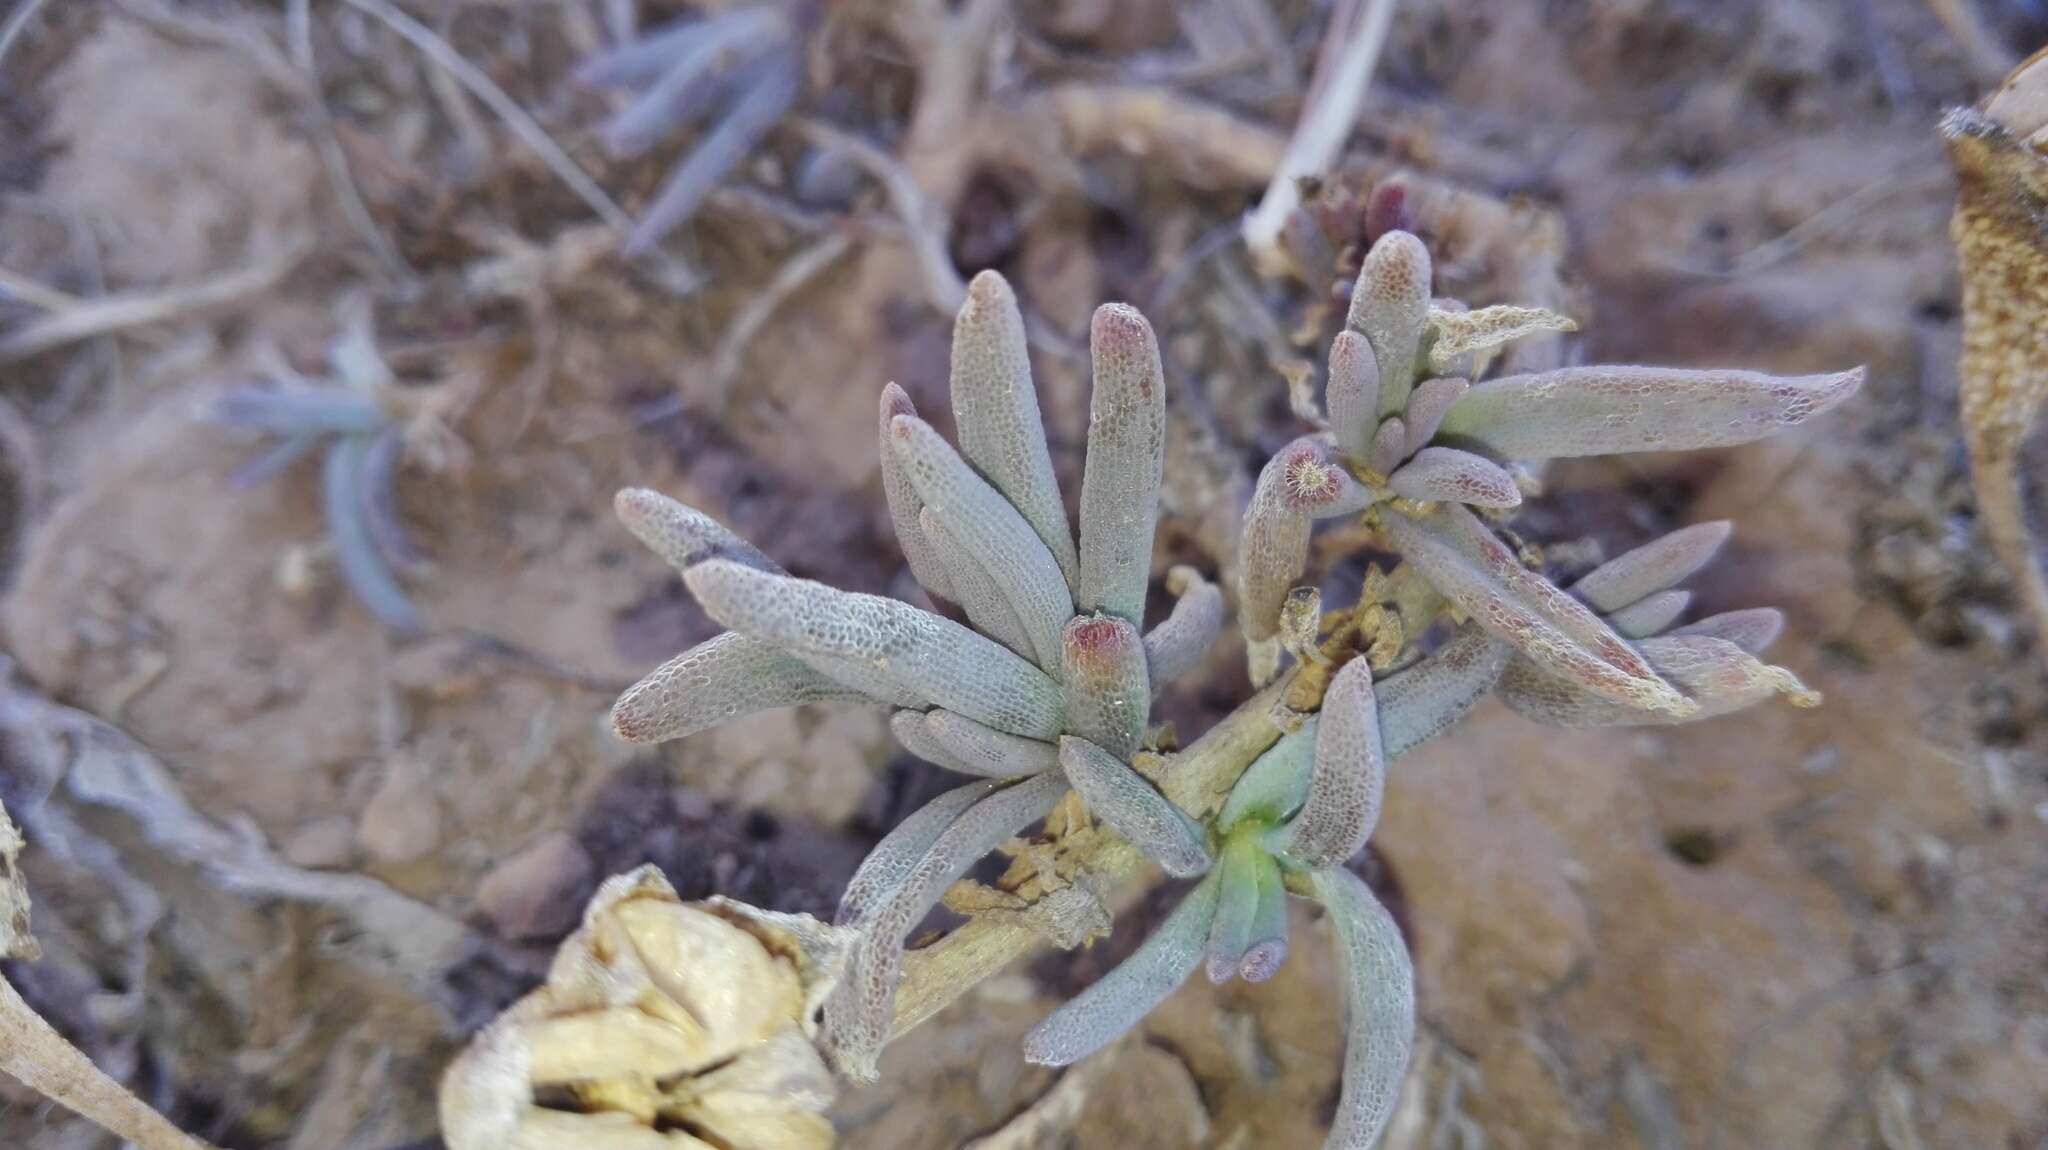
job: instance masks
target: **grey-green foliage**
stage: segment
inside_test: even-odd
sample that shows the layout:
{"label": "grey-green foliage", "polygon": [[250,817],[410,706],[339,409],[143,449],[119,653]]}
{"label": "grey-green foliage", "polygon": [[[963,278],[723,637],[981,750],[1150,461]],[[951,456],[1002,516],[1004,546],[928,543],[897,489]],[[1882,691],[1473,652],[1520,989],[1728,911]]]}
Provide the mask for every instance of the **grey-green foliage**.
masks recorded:
{"label": "grey-green foliage", "polygon": [[682,737],[755,709],[835,697],[864,697],[899,708],[890,725],[907,750],[941,766],[989,779],[941,796],[887,839],[859,876],[839,917],[865,931],[841,992],[827,1004],[825,1039],[845,1072],[866,1078],[887,1035],[904,937],[973,862],[1047,812],[1073,781],[1110,826],[1179,829],[1181,860],[1201,854],[1200,830],[1129,766],[1142,743],[1155,686],[1197,664],[1222,625],[1221,593],[1192,569],[1177,568],[1168,579],[1179,598],[1171,615],[1151,636],[1140,636],[1163,463],[1165,385],[1156,340],[1141,315],[1119,304],[1099,309],[1091,333],[1097,392],[1082,489],[1079,544],[1070,528],[1043,433],[1018,304],[1002,277],[986,272],[973,280],[955,332],[952,393],[958,449],[921,418],[906,393],[892,384],[882,391],[879,426],[884,493],[912,572],[930,594],[959,605],[967,624],[893,599],[844,591],[792,576],[704,514],[644,489],[621,492],[616,507],[629,529],[683,571],[686,584],[712,617],[731,630],[666,663],[620,698],[613,711],[615,730],[635,742]]}
{"label": "grey-green foliage", "polygon": [[1203,965],[1213,979],[1271,977],[1286,959],[1289,891],[1327,907],[1351,1014],[1341,1096],[1328,1147],[1363,1150],[1376,1142],[1398,1096],[1413,1034],[1413,970],[1394,921],[1346,866],[1377,823],[1387,763],[1447,729],[1490,691],[1539,721],[1586,725],[1686,721],[1743,707],[1779,691],[1807,698],[1794,678],[1751,657],[1778,632],[1775,612],[1742,610],[1675,627],[1690,598],[1677,588],[1726,538],[1723,526],[1693,527],[1600,566],[1567,592],[1528,567],[1471,508],[1502,511],[1521,501],[1514,462],[1591,451],[1710,446],[1754,438],[1840,403],[1862,373],[1792,378],[1640,368],[1576,369],[1481,382],[1487,356],[1505,340],[1570,324],[1538,308],[1479,308],[1431,298],[1429,256],[1415,237],[1391,232],[1366,257],[1348,326],[1331,347],[1327,427],[1288,444],[1264,469],[1246,517],[1239,561],[1240,619],[1253,644],[1274,644],[1282,608],[1304,568],[1314,520],[1363,514],[1468,623],[1432,652],[1379,676],[1365,657],[1349,657],[1330,679],[1319,709],[1247,767],[1216,815],[1198,822],[1134,769],[1157,686],[1202,662],[1222,622],[1222,593],[1188,567],[1168,574],[1176,607],[1152,633],[1140,637],[1163,463],[1165,394],[1157,344],[1142,316],[1118,304],[1099,309],[1091,332],[1096,387],[1075,544],[1040,425],[1021,316],[1007,283],[990,272],[975,277],[955,331],[951,385],[959,448],[947,443],[892,383],[879,402],[882,486],[911,573],[933,597],[953,602],[968,621],[794,577],[705,515],[648,491],[622,491],[617,508],[628,527],[675,565],[712,618],[731,629],[660,667],[617,701],[613,725],[630,741],[680,738],[757,709],[855,697],[894,707],[890,728],[911,753],[977,778],[926,805],[885,838],[852,878],[838,918],[863,933],[840,988],[826,1004],[822,1041],[849,1078],[869,1079],[891,1025],[905,937],[973,863],[1077,792],[1095,818],[1177,876],[1200,878],[1176,911],[1130,959],[1033,1030],[1025,1052],[1035,1061],[1064,1065],[1113,1041]]}

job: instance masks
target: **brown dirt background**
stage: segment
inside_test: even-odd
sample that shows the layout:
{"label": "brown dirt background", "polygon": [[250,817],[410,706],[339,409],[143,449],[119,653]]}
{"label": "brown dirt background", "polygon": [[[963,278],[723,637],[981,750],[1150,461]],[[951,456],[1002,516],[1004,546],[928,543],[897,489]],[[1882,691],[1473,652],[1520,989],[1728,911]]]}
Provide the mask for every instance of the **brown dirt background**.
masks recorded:
{"label": "brown dirt background", "polygon": [[[360,923],[315,903],[235,891],[118,815],[47,795],[109,858],[32,835],[27,867],[48,958],[7,972],[53,1020],[176,1119],[226,1147],[370,1150],[434,1146],[431,1083],[466,1033],[528,985],[548,939],[503,940],[478,891],[502,864],[570,835],[601,875],[656,860],[684,891],[822,911],[864,846],[935,786],[867,709],[805,707],[637,753],[604,732],[609,691],[712,629],[669,572],[610,520],[611,491],[646,484],[712,511],[797,572],[870,592],[908,587],[874,474],[873,396],[891,378],[942,413],[947,329],[883,193],[864,176],[835,202],[794,205],[805,137],[783,128],[668,249],[704,277],[686,294],[617,259],[587,212],[500,123],[378,23],[336,3],[312,5],[321,91],[369,214],[416,275],[386,276],[337,201],[276,3],[57,0],[0,65],[0,267],[76,296],[173,288],[304,245],[290,276],[254,299],[0,367],[26,433],[11,437],[4,644],[26,689],[113,721],[161,758],[194,808],[308,868],[365,874],[476,929],[472,953],[432,971],[364,959]],[[1980,0],[1977,44],[1919,0],[1404,0],[1346,164],[1356,182],[1409,173],[1450,293],[1484,304],[1547,290],[1583,323],[1577,357],[1802,371],[1869,364],[1863,395],[1791,438],[1741,450],[1558,466],[1523,532],[1617,551],[1680,522],[1733,517],[1736,541],[1700,584],[1702,609],[1774,603],[1792,620],[1775,654],[1828,702],[1651,731],[1554,732],[1490,704],[1395,772],[1376,848],[1417,954],[1422,1046],[1390,1148],[2029,1148],[2048,1146],[2048,717],[2040,658],[1974,525],[1955,417],[1958,282],[1945,230],[1953,190],[1933,124],[2048,37],[2039,4]],[[883,3],[826,4],[810,42],[805,109],[894,151],[954,218],[944,241],[958,267],[1004,269],[1052,344],[1074,346],[1096,301],[1133,300],[1162,330],[1176,409],[1168,513],[1157,560],[1222,568],[1251,475],[1296,430],[1275,365],[1307,294],[1205,244],[1246,210],[1298,109],[1325,6],[1281,0],[1018,3],[976,69],[985,121],[911,130],[932,62],[899,44]],[[1180,1147],[1316,1147],[1334,1101],[1341,1013],[1321,927],[1302,909],[1291,969],[1264,987],[1192,985],[1075,1083],[1022,1064],[1022,1031],[1131,945],[1160,895],[1091,952],[1044,957],[985,984],[887,1055],[882,1085],[844,1098],[836,1115],[848,1147]],[[324,547],[316,466],[246,491],[228,484],[255,449],[194,415],[222,387],[261,376],[267,348],[310,375],[359,300],[375,314],[380,345],[440,422],[400,474],[401,513],[431,561],[408,585],[442,636],[398,643],[347,596]],[[629,209],[644,203],[683,141],[638,164],[609,163],[595,139],[606,103],[565,78],[620,9],[655,25],[679,5],[449,0],[409,8],[507,88]],[[836,229],[854,246],[774,311],[717,395],[720,338],[792,255]],[[1150,85],[1229,115],[1256,147],[1228,143],[1086,100],[1107,84]],[[110,1139],[0,1083],[0,1146],[92,1150]],[[1059,467],[1078,476],[1086,374],[1055,348],[1036,357]],[[1229,645],[1161,705],[1191,735],[1243,695],[1242,653]],[[9,807],[40,803],[11,730],[0,759]],[[1271,32],[1231,60],[1190,26]],[[484,632],[531,654],[514,658],[459,636]]]}

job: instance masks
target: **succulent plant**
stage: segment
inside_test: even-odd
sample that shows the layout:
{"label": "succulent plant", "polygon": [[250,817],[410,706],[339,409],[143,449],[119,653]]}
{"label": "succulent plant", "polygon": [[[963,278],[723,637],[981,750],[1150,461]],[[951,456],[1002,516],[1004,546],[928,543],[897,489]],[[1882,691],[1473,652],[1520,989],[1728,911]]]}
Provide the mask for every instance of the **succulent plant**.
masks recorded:
{"label": "succulent plant", "polygon": [[[1131,1027],[1203,964],[1213,979],[1271,977],[1287,956],[1286,891],[1323,904],[1345,969],[1351,1017],[1341,1101],[1328,1147],[1363,1150],[1379,1138],[1405,1073],[1414,1020],[1412,964],[1393,920],[1346,866],[1376,824],[1387,763],[1445,730],[1490,691],[1537,720],[1574,726],[1687,721],[1744,707],[1777,693],[1817,702],[1790,673],[1755,660],[1782,622],[1771,610],[1736,611],[1674,628],[1690,599],[1676,588],[1726,540],[1725,524],[1690,527],[1597,567],[1565,591],[1532,567],[1481,518],[1519,505],[1527,478],[1511,468],[1553,456],[1724,445],[1757,438],[1833,407],[1858,387],[1862,372],[1792,378],[1640,367],[1575,368],[1476,383],[1493,349],[1528,332],[1569,329],[1569,320],[1541,310],[1432,301],[1428,253],[1412,234],[1390,229],[1366,255],[1346,328],[1331,349],[1326,428],[1292,442],[1265,467],[1246,518],[1240,558],[1241,620],[1262,679],[1278,674],[1283,649],[1298,667],[1182,752],[1162,753],[1147,740],[1147,719],[1156,687],[1197,663],[1221,627],[1222,594],[1189,567],[1171,571],[1172,615],[1141,638],[1163,461],[1164,384],[1156,341],[1141,315],[1119,304],[1097,310],[1091,334],[1095,388],[1076,542],[1051,471],[1016,301],[999,275],[977,275],[955,329],[951,385],[960,449],[947,445],[892,383],[881,395],[882,483],[910,571],[931,595],[957,605],[967,624],[897,601],[796,579],[704,514],[642,489],[620,493],[617,510],[631,531],[676,566],[708,614],[730,630],[668,662],[618,699],[613,726],[628,741],[676,739],[758,709],[831,699],[867,699],[895,708],[890,726],[911,753],[979,780],[936,798],[887,835],[849,881],[838,919],[859,934],[842,984],[826,1003],[820,1040],[843,1074],[865,1080],[895,1024],[906,936],[972,864],[1077,794],[1086,810],[1048,820],[1046,838],[1070,846],[1087,815],[1113,834],[1078,847],[1054,886],[1071,890],[1088,867],[1121,875],[1143,858],[1196,885],[1133,957],[1032,1031],[1027,1056],[1062,1065],[1099,1049]],[[1318,592],[1299,586],[1314,520],[1350,515],[1373,525],[1404,562],[1392,577],[1371,571],[1357,607],[1325,616]],[[929,980],[972,981],[1024,943],[1011,939],[933,956],[920,971]],[[1444,613],[1461,625],[1431,652],[1414,642]]]}
{"label": "succulent plant", "polygon": [[799,10],[760,5],[738,7],[703,18],[676,21],[587,61],[577,70],[576,79],[585,86],[632,88],[639,94],[605,126],[604,140],[612,155],[626,159],[644,154],[669,135],[699,120],[715,124],[676,165],[626,241],[628,255],[643,253],[692,216],[703,201],[742,162],[797,101],[803,79]]}
{"label": "succulent plant", "polygon": [[1182,874],[1208,865],[1200,828],[1132,769],[1128,760],[1143,746],[1153,689],[1194,664],[1221,628],[1222,593],[1190,568],[1171,574],[1179,599],[1167,621],[1141,637],[1165,440],[1164,381],[1155,338],[1140,314],[1119,304],[1099,308],[1091,330],[1094,388],[1076,546],[1044,438],[1017,301],[1000,275],[976,276],[956,325],[951,390],[960,451],[945,442],[893,383],[881,393],[882,483],[910,571],[930,594],[959,604],[969,625],[891,599],[847,592],[793,577],[703,514],[647,490],[622,492],[617,512],[635,534],[684,572],[686,584],[714,619],[730,629],[658,669],[622,696],[612,713],[616,731],[634,742],[678,738],[749,710],[833,698],[867,698],[896,708],[890,727],[907,750],[940,766],[983,779],[935,799],[885,838],[849,883],[839,919],[864,931],[843,992],[827,1008],[827,1038],[846,1072],[864,1078],[887,1036],[904,937],[972,863],[1050,811],[1072,785],[1102,820]]}
{"label": "succulent plant", "polygon": [[422,557],[409,540],[396,511],[395,480],[405,447],[404,430],[384,404],[391,378],[364,328],[355,325],[336,340],[331,356],[339,385],[290,377],[267,385],[239,385],[225,390],[207,413],[212,422],[281,440],[235,475],[233,484],[246,488],[275,477],[314,453],[322,453],[323,513],[340,572],[354,597],[387,627],[402,635],[417,635],[428,629],[424,618],[399,581],[396,570],[419,565]]}
{"label": "succulent plant", "polygon": [[1261,682],[1277,670],[1282,603],[1306,567],[1312,521],[1370,512],[1394,550],[1447,599],[1538,666],[1618,705],[1685,718],[1699,709],[1590,609],[1527,569],[1472,510],[1501,511],[1520,505],[1523,487],[1512,466],[1561,457],[1729,446],[1765,437],[1833,408],[1860,387],[1863,371],[1779,378],[1755,372],[1633,366],[1573,367],[1475,382],[1493,350],[1533,332],[1568,329],[1570,321],[1543,310],[1505,306],[1469,310],[1454,301],[1432,301],[1430,253],[1414,235],[1394,229],[1377,239],[1362,262],[1345,329],[1332,343],[1325,395],[1328,429],[1299,438],[1273,457],[1262,473],[1247,515],[1240,557],[1240,621],[1252,651],[1254,679]]}

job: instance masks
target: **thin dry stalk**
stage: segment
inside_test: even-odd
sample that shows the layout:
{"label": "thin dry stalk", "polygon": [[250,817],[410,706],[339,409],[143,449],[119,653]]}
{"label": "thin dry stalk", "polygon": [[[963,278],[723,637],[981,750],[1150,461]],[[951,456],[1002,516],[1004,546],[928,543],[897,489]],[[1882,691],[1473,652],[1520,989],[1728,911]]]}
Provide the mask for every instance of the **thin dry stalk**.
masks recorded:
{"label": "thin dry stalk", "polygon": [[[238,303],[277,286],[297,263],[304,248],[295,245],[278,258],[203,281],[158,292],[126,293],[89,301],[78,301],[41,317],[0,338],[0,364],[15,362],[61,346],[102,335],[160,323]],[[21,277],[9,274],[9,283],[21,283]],[[45,292],[45,299],[58,294]]]}

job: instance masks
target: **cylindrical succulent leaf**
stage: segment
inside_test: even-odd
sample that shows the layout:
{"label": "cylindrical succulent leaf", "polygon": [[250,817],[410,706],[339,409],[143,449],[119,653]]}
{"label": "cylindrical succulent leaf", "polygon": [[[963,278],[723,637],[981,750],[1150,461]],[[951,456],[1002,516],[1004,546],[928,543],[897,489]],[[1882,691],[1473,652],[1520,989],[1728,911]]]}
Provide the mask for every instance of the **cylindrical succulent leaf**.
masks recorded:
{"label": "cylindrical succulent leaf", "polygon": [[[1388,536],[1406,561],[1415,563],[1432,585],[1483,627],[1511,643],[1539,665],[1610,699],[1650,711],[1687,715],[1697,707],[1649,670],[1637,653],[1609,627],[1575,601],[1577,617],[1559,605],[1564,594],[1524,568],[1480,524],[1475,532],[1453,518],[1471,514],[1455,504],[1442,504],[1425,524],[1396,513],[1385,517]],[[1558,622],[1559,615],[1570,619],[1570,632]]]}
{"label": "cylindrical succulent leaf", "polygon": [[1495,463],[1480,456],[1454,448],[1432,446],[1423,448],[1389,476],[1388,488],[1396,494],[1419,501],[1448,501],[1489,508],[1510,508],[1520,505],[1521,493],[1512,475]]}
{"label": "cylindrical succulent leaf", "polygon": [[1227,835],[1250,819],[1271,826],[1278,825],[1300,808],[1306,797],[1313,768],[1316,735],[1321,715],[1311,715],[1300,728],[1283,736],[1257,758],[1238,778],[1214,822],[1219,833]]}
{"label": "cylindrical succulent leaf", "polygon": [[1091,328],[1091,351],[1094,374],[1089,435],[1080,506],[1079,577],[1074,591],[1077,610],[1109,612],[1141,625],[1150,568],[1163,468],[1165,436],[1164,377],[1156,341],[1150,326],[1133,307],[1108,303],[1096,311]]}
{"label": "cylindrical succulent leaf", "polygon": [[1709,563],[1729,538],[1733,527],[1727,520],[1698,523],[1672,532],[1603,563],[1577,581],[1571,591],[1597,611],[1608,615],[1652,594],[1678,585]]}
{"label": "cylindrical succulent leaf", "polygon": [[1142,639],[1134,625],[1115,615],[1098,614],[1070,619],[1062,634],[1062,680],[1065,699],[1066,731],[1092,741],[1120,759],[1126,759],[1139,749],[1150,710],[1150,679],[1147,653]]}
{"label": "cylindrical succulent leaf", "polygon": [[650,743],[678,739],[757,711],[829,700],[859,700],[867,697],[832,679],[777,648],[733,632],[724,632],[665,662],[622,694],[611,709],[611,723],[619,737],[629,742]]}
{"label": "cylindrical succulent leaf", "polygon": [[1028,659],[1035,659],[1036,654],[1029,635],[1006,596],[968,550],[945,529],[927,506],[920,511],[920,526],[946,572],[945,579],[954,591],[953,598],[962,608],[975,629],[999,641],[1016,653]]}
{"label": "cylindrical succulent leaf", "polygon": [[1662,725],[1708,718],[1747,708],[1780,693],[1797,706],[1816,706],[1821,699],[1787,669],[1762,663],[1733,642],[1704,635],[1665,635],[1642,640],[1638,646],[1656,669],[1689,694],[1698,708],[1683,718],[1654,714],[1616,705],[1523,660],[1511,661],[1496,689],[1504,703],[1526,717],[1552,726],[1587,727]]}
{"label": "cylindrical succulent leaf", "polygon": [[994,584],[1029,638],[1037,665],[1048,670],[1058,665],[1060,627],[1073,615],[1073,596],[1055,559],[1014,506],[970,467],[934,429],[917,417],[898,416],[892,424],[893,447],[927,511],[967,553]]}
{"label": "cylindrical succulent leaf", "polygon": [[1024,1050],[1027,1060],[1040,1066],[1068,1066],[1093,1053],[1131,1029],[1189,979],[1202,960],[1218,900],[1219,878],[1214,873],[1200,881],[1129,958],[1046,1018],[1025,1037]]}
{"label": "cylindrical succulent leaf", "polygon": [[995,791],[998,783],[984,781],[957,787],[934,798],[902,821],[871,850],[856,870],[841,898],[835,921],[840,925],[859,926],[894,894],[915,871],[938,838],[969,808]]}
{"label": "cylindrical succulent leaf", "polygon": [[1279,863],[1269,854],[1261,851],[1258,858],[1258,902],[1252,921],[1249,943],[1239,964],[1238,973],[1247,982],[1257,983],[1270,980],[1285,962],[1289,948],[1287,898]]}
{"label": "cylindrical succulent leaf", "polygon": [[718,184],[742,162],[763,136],[786,114],[800,92],[803,78],[801,52],[787,43],[771,49],[748,64],[724,86],[736,95],[715,118],[714,126],[698,138],[695,148],[670,173],[621,248],[621,255],[634,260],[653,248],[667,233],[692,216]]}
{"label": "cylindrical succulent leaf", "polygon": [[1629,639],[1639,639],[1662,633],[1680,618],[1690,603],[1692,596],[1688,590],[1666,590],[1651,594],[1607,616],[1607,621],[1619,634]]}
{"label": "cylindrical succulent leaf", "polygon": [[1305,870],[1341,865],[1363,847],[1377,823],[1384,789],[1385,762],[1370,664],[1362,656],[1345,665],[1330,683],[1323,701],[1308,793],[1298,813],[1286,823],[1262,836],[1261,845]]}
{"label": "cylindrical succulent leaf", "polygon": [[1001,732],[958,714],[940,709],[925,714],[924,724],[929,736],[942,748],[967,764],[974,773],[992,776],[1021,776],[1056,769],[1058,765],[1058,750],[1054,744]]}
{"label": "cylindrical succulent leaf", "polygon": [[881,477],[886,501],[898,540],[914,579],[932,595],[957,600],[946,566],[923,528],[922,503],[893,446],[893,420],[899,416],[917,417],[916,407],[901,387],[891,381],[882,391],[880,403],[879,453]]}
{"label": "cylindrical succulent leaf", "polygon": [[951,370],[952,406],[962,455],[1007,498],[1040,537],[1070,583],[1076,577],[1076,547],[1050,457],[1029,362],[1024,320],[1009,284],[998,272],[983,271],[972,279],[954,328]]}
{"label": "cylindrical succulent leaf", "polygon": [[1390,474],[1400,465],[1405,456],[1407,439],[1404,420],[1398,416],[1392,416],[1383,421],[1373,436],[1367,459],[1373,470],[1382,476]]}
{"label": "cylindrical succulent leaf", "polygon": [[1205,969],[1210,982],[1220,985],[1235,977],[1251,943],[1254,921],[1259,907],[1261,864],[1272,865],[1271,857],[1250,837],[1239,837],[1226,844],[1218,862],[1219,902],[1212,923],[1206,950]]}
{"label": "cylindrical succulent leaf", "polygon": [[838,590],[819,583],[766,573],[726,560],[710,560],[685,571],[685,582],[710,615],[727,627],[797,653],[850,661],[888,677],[910,692],[1000,730],[1036,738],[1050,738],[1062,729],[1064,710],[1060,688],[1041,671],[996,642],[951,621],[886,598]]}
{"label": "cylindrical succulent leaf", "polygon": [[1363,261],[1352,295],[1346,327],[1366,335],[1377,362],[1379,380],[1378,413],[1382,416],[1398,415],[1405,407],[1418,374],[1420,345],[1428,316],[1432,277],[1431,260],[1427,248],[1412,233],[1396,230],[1385,233],[1372,245]]}
{"label": "cylindrical succulent leaf", "polygon": [[1125,762],[1083,738],[1065,736],[1059,742],[1060,763],[1068,780],[1096,817],[1175,877],[1189,877],[1207,871],[1212,861],[1199,826]]}
{"label": "cylindrical succulent leaf", "polygon": [[341,575],[355,598],[387,627],[402,635],[419,635],[427,630],[426,620],[399,583],[379,549],[369,522],[369,513],[362,503],[363,474],[369,465],[372,437],[363,434],[338,437],[329,448],[323,465],[323,504],[326,522]]}
{"label": "cylindrical succulent leaf", "polygon": [[709,559],[727,559],[766,572],[781,574],[784,570],[762,552],[706,514],[648,488],[623,488],[614,497],[615,514],[626,528],[649,549],[680,571]]}
{"label": "cylindrical succulent leaf", "polygon": [[1327,908],[1347,991],[1349,1015],[1345,1059],[1337,1111],[1324,1150],[1372,1150],[1398,1102],[1412,1046],[1414,1027],[1413,965],[1396,923],[1362,880],[1345,868],[1338,867],[1312,872],[1308,878],[1315,898]]}
{"label": "cylindrical succulent leaf", "polygon": [[876,1059],[890,1032],[905,937],[938,902],[946,889],[982,857],[1051,811],[1069,788],[1059,773],[1046,773],[991,791],[958,814],[935,839],[901,882],[861,920],[862,940],[852,953],[844,979],[826,1005],[821,1042],[842,1073],[855,1082],[872,1082],[876,1075]]}
{"label": "cylindrical succulent leaf", "polygon": [[925,712],[913,709],[899,709],[890,716],[889,726],[898,743],[908,752],[927,763],[964,774],[986,777],[1002,777],[992,772],[976,769],[973,765],[955,755],[931,736],[926,725]]}
{"label": "cylindrical succulent leaf", "polygon": [[1515,649],[1481,629],[1469,628],[1420,662],[1392,674],[1374,686],[1380,714],[1382,747],[1390,761],[1448,729],[1493,689]]}
{"label": "cylindrical succulent leaf", "polygon": [[1201,664],[1220,633],[1225,609],[1222,591],[1193,568],[1182,565],[1170,569],[1167,578],[1167,589],[1177,597],[1170,615],[1143,638],[1151,683],[1155,689],[1180,677]]}
{"label": "cylindrical succulent leaf", "polygon": [[1378,424],[1379,369],[1370,345],[1363,333],[1348,330],[1339,333],[1333,340],[1329,356],[1325,402],[1332,431],[1338,444],[1346,451],[1361,456],[1368,452],[1372,435]]}
{"label": "cylindrical succulent leaf", "polygon": [[1773,608],[1749,608],[1717,614],[1673,630],[1670,634],[1674,636],[1696,635],[1726,640],[1753,654],[1760,654],[1774,643],[1782,632],[1785,621],[1783,613]]}
{"label": "cylindrical succulent leaf", "polygon": [[211,404],[210,419],[222,425],[282,435],[337,434],[372,435],[389,426],[390,419],[372,397],[361,391],[337,387],[239,385],[227,389]]}
{"label": "cylindrical succulent leaf", "polygon": [[1309,435],[1294,440],[1271,458],[1263,468],[1245,516],[1239,556],[1240,623],[1249,641],[1269,639],[1276,633],[1284,599],[1306,568],[1311,520],[1359,512],[1371,505],[1377,494],[1346,472],[1328,435]]}
{"label": "cylindrical succulent leaf", "polygon": [[1673,451],[1736,445],[1756,440],[1801,423],[1836,406],[1857,390],[1866,375],[1861,368],[1839,373],[1786,377],[1744,371],[1617,366],[1575,367],[1476,383],[1454,406],[1442,424],[1441,437],[1474,442],[1499,459],[1524,460],[1648,451]]}
{"label": "cylindrical succulent leaf", "polygon": [[1439,377],[1422,380],[1413,391],[1403,415],[1405,437],[1403,453],[1412,457],[1434,439],[1447,413],[1470,387],[1469,381],[1459,377]]}
{"label": "cylindrical succulent leaf", "polygon": [[[686,34],[669,41],[660,74],[639,82],[647,85],[644,92],[606,126],[604,136],[607,148],[614,157],[628,158],[640,155],[673,132],[710,111],[710,100],[720,86],[721,74],[731,62],[787,37],[789,31],[779,12],[765,6],[743,9],[678,30]],[[593,74],[644,73],[644,69],[626,67],[639,62],[628,47],[592,61],[584,67]]]}

